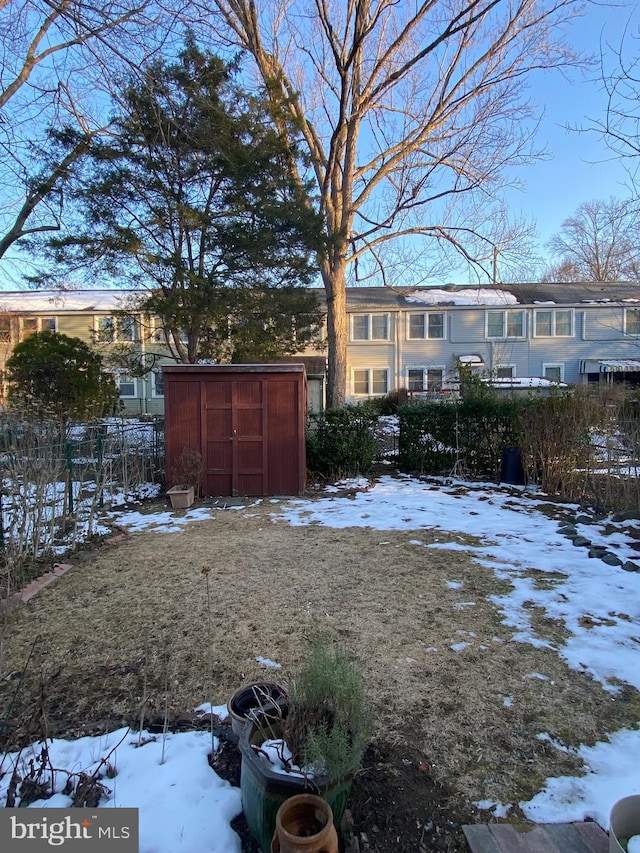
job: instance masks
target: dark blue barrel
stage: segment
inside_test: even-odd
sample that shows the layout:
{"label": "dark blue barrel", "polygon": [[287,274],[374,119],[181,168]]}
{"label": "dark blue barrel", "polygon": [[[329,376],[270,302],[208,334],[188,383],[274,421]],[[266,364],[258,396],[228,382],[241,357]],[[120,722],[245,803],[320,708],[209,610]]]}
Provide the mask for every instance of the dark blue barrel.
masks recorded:
{"label": "dark blue barrel", "polygon": [[501,478],[501,482],[516,485],[525,485],[525,475],[522,458],[522,451],[520,447],[505,447],[502,451]]}

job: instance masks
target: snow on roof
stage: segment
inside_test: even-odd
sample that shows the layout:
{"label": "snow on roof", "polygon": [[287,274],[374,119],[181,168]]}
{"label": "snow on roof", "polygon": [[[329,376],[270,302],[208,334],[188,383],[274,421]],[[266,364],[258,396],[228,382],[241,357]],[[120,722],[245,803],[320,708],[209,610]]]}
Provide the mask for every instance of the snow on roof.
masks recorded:
{"label": "snow on roof", "polygon": [[433,288],[429,287],[404,294],[407,302],[431,305],[458,305],[462,306],[477,305],[494,305],[519,304],[514,295],[501,290],[485,288]]}
{"label": "snow on roof", "polygon": [[545,378],[537,377],[481,377],[482,381],[494,387],[520,388],[549,387],[553,386],[558,387],[566,387],[565,383],[556,382]]}
{"label": "snow on roof", "polygon": [[44,312],[89,311],[110,311],[124,308],[131,297],[135,295],[137,291],[107,290],[108,289],[75,291],[61,289],[59,290],[4,292],[0,291],[0,311]]}
{"label": "snow on roof", "polygon": [[484,364],[483,358],[477,354],[470,354],[468,355],[459,355],[456,357],[458,362],[464,364]]}

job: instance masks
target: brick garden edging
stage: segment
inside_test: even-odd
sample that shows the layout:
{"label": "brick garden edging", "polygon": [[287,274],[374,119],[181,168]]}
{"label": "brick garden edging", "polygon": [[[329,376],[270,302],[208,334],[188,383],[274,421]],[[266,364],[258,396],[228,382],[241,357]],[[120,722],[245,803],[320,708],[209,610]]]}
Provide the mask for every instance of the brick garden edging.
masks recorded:
{"label": "brick garden edging", "polygon": [[52,583],[72,568],[72,564],[56,563],[51,570],[28,583],[22,590],[11,595],[0,603],[0,613],[4,613],[8,612],[21,604],[26,603],[44,588]]}
{"label": "brick garden edging", "polygon": [[[55,563],[51,571],[47,572],[31,581],[21,590],[0,601],[0,614],[5,614],[21,604],[26,603],[42,590],[62,576],[73,567],[72,564],[62,563]],[[116,545],[128,538],[128,534],[121,533],[113,537],[104,540],[106,544],[112,545]]]}

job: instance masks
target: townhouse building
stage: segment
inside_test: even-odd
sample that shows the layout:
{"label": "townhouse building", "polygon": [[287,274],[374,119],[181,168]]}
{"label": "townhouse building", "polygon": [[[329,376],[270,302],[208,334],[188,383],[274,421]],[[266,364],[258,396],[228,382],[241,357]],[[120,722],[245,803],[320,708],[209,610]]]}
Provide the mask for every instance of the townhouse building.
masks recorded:
{"label": "townhouse building", "polygon": [[348,299],[349,321],[349,398],[355,400],[401,388],[413,391],[437,391],[455,388],[461,364],[502,387],[522,387],[562,382],[568,384],[622,380],[640,385],[640,284],[629,283],[607,284],[533,284],[486,287],[454,286],[407,289],[399,292],[383,288],[352,288]]}
{"label": "townhouse building", "polygon": [[[356,402],[404,388],[412,392],[439,393],[456,390],[461,365],[497,385],[512,388],[558,383],[573,384],[623,381],[640,386],[640,283],[598,283],[512,284],[488,287],[456,286],[393,289],[381,287],[355,287],[348,290],[347,401]],[[114,371],[123,405],[130,413],[161,414],[164,409],[162,365],[172,363],[164,341],[164,333],[155,318],[134,312],[122,316],[136,293],[111,289],[74,291],[0,291],[0,372],[16,343],[35,331],[49,330],[80,338],[107,354],[115,348],[130,347],[142,356],[149,370],[142,377],[122,369]],[[315,409],[323,407],[326,357],[309,348],[289,360],[303,361],[307,369],[310,405]]]}

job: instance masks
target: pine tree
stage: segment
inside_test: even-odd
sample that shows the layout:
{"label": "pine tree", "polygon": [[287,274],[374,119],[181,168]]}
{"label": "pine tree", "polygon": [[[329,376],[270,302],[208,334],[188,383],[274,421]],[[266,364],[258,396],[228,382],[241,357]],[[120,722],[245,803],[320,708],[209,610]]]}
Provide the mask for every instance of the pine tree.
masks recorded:
{"label": "pine tree", "polygon": [[316,258],[322,242],[321,221],[308,202],[305,188],[291,178],[290,160],[299,157],[294,146],[275,130],[274,117],[259,98],[246,93],[234,83],[236,69],[211,54],[201,52],[190,39],[174,64],[159,60],[126,87],[119,95],[115,137],[94,147],[82,189],[76,194],[80,215],[66,236],[50,242],[56,262],[101,272],[146,289],[145,298],[134,307],[160,318],[176,360],[190,364],[205,356],[223,361],[265,357],[296,351],[314,336],[322,317],[317,295],[305,287],[317,273]]}

